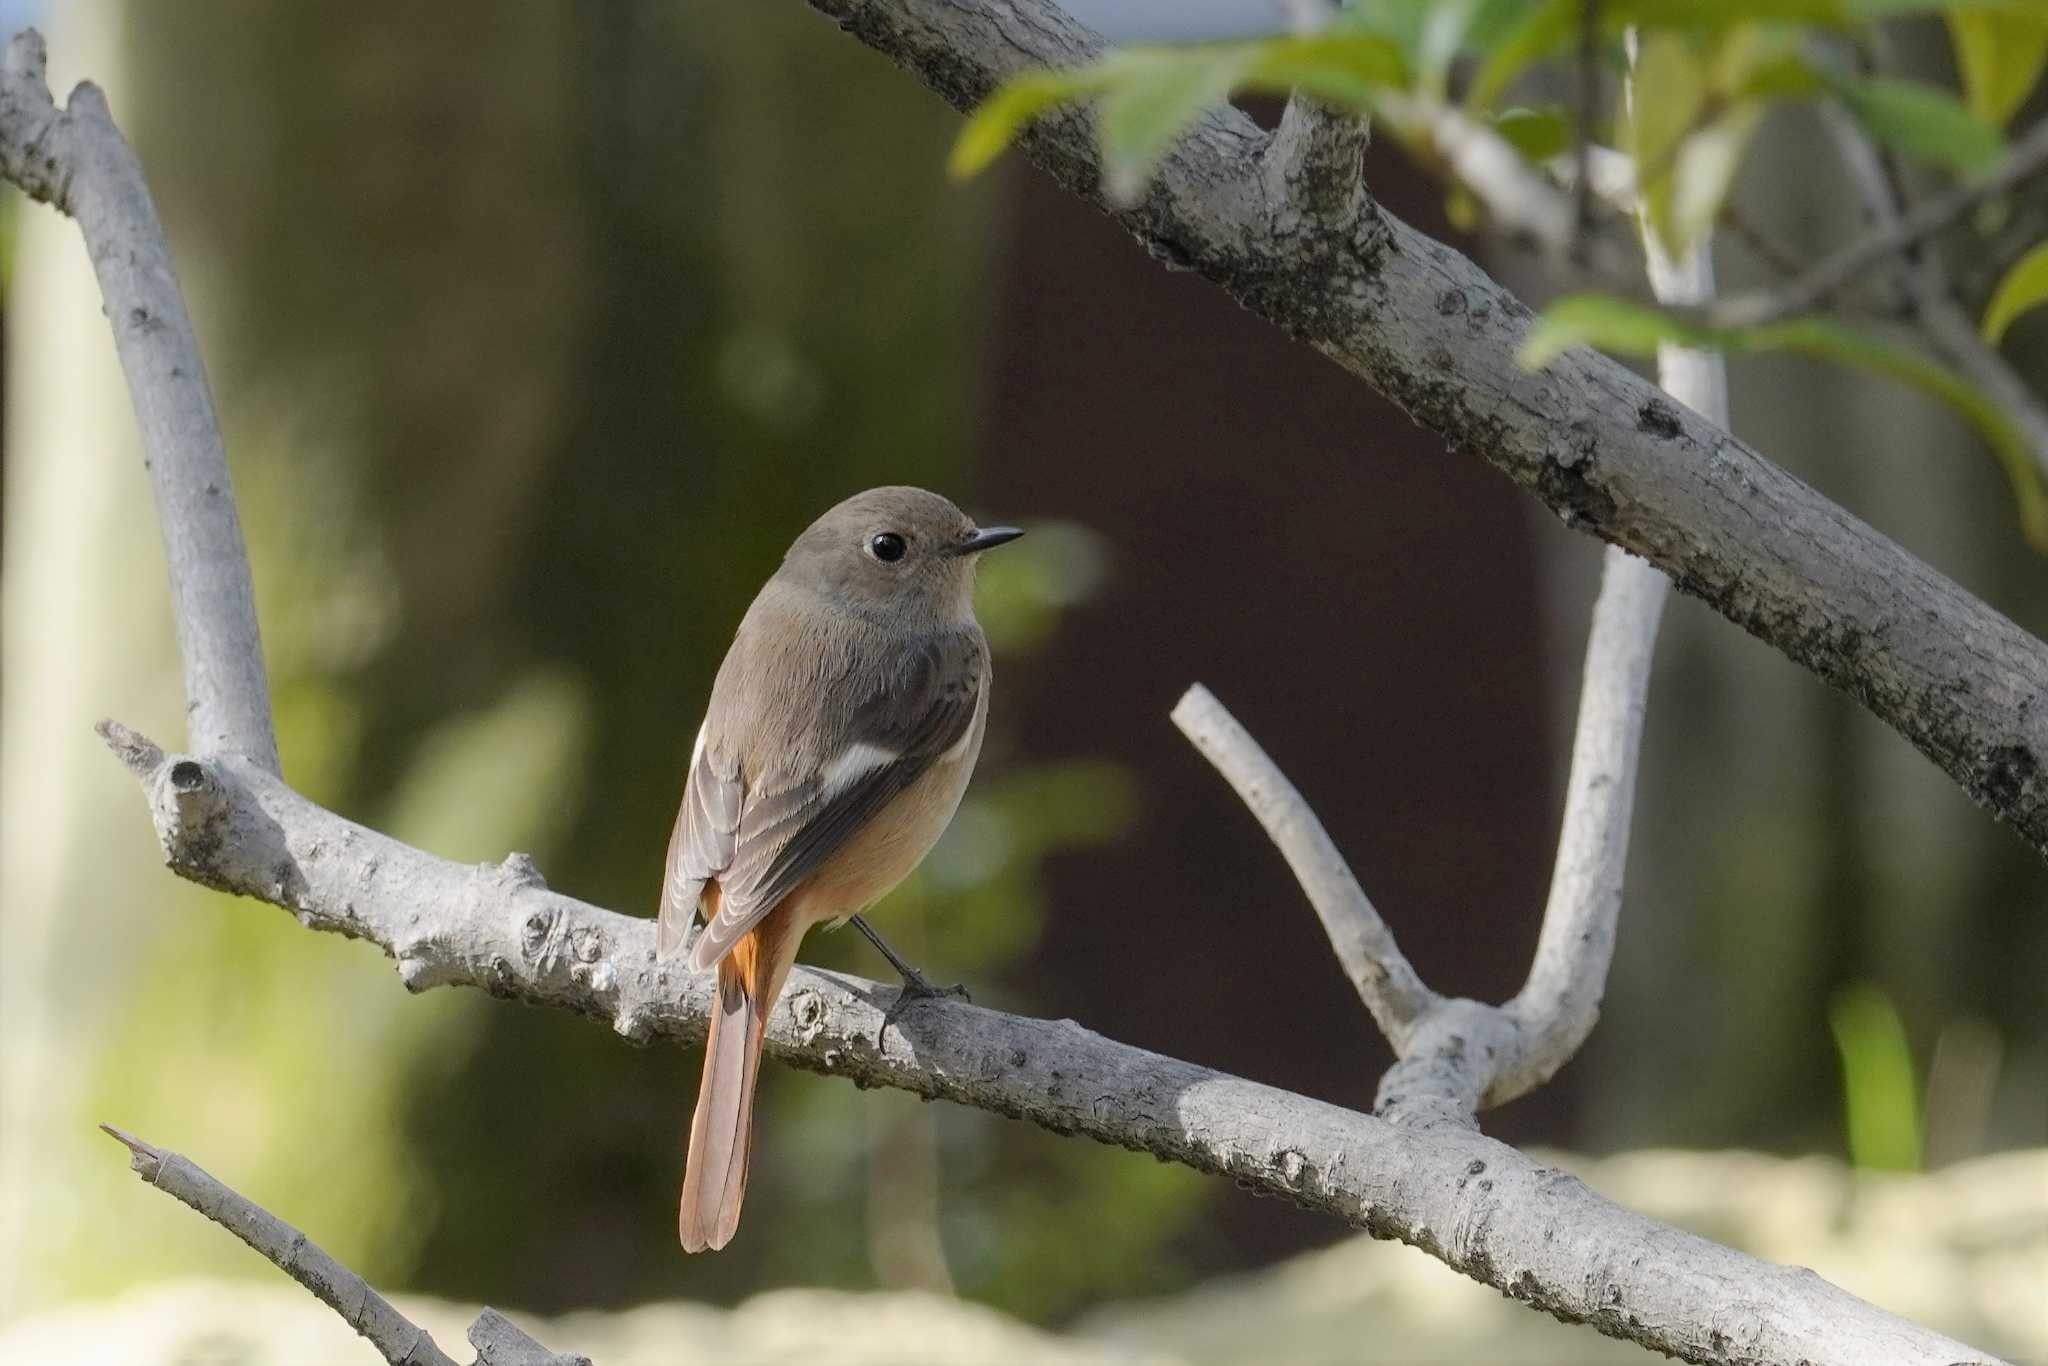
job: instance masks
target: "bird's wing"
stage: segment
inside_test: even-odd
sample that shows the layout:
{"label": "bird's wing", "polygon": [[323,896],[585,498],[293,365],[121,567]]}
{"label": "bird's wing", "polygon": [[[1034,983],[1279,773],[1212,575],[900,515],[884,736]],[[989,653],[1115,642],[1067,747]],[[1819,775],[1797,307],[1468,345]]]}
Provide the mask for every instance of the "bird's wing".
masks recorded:
{"label": "bird's wing", "polygon": [[719,876],[733,861],[741,823],[744,792],[738,762],[722,749],[707,745],[708,721],[697,737],[668,851],[657,929],[657,953],[665,957],[681,947],[695,918],[706,881]]}
{"label": "bird's wing", "polygon": [[709,968],[900,793],[970,734],[985,678],[985,649],[977,630],[937,635],[904,655],[876,689],[853,705],[835,753],[803,772],[769,770],[747,785],[730,862],[719,874],[720,906],[692,948],[692,966]]}

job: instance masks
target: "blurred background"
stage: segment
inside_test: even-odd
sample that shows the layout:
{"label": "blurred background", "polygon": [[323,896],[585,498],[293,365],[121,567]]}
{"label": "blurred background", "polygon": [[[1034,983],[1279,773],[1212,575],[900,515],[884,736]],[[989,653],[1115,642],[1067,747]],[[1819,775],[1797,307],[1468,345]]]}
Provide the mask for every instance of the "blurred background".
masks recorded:
{"label": "blurred background", "polygon": [[[1298,782],[1433,985],[1492,1000],[1517,988],[1538,928],[1598,547],[1196,278],[1164,271],[1112,224],[1015,160],[964,188],[942,174],[957,115],[798,3],[265,6],[244,0],[0,0],[0,28],[45,27],[55,88],[99,80],[147,166],[211,366],[252,555],[287,779],[349,817],[460,861],[530,850],[556,889],[628,912],[651,911],[680,779],[712,674],[742,610],[794,534],[834,500],[878,482],[921,483],[1033,534],[983,570],[999,680],[981,769],[953,833],[878,920],[917,961],[997,1008],[1075,1018],[1113,1037],[1361,1108],[1388,1059],[1276,854],[1165,716],[1187,683],[1211,685]],[[90,732],[108,714],[175,745],[183,712],[159,546],[124,389],[74,226],[0,191],[4,331],[4,904],[0,910],[0,1322],[185,1274],[273,1275],[212,1227],[136,1187],[98,1120],[182,1151],[302,1227],[381,1287],[558,1312],[801,1286],[949,1291],[1043,1325],[1346,1239],[1335,1224],[1171,1167],[992,1117],[768,1069],[744,1237],[715,1259],[676,1253],[673,1211],[697,1057],[628,1047],[602,1026],[454,991],[411,998],[376,952],[169,877],[133,784]],[[1928,1170],[2048,1140],[2048,870],[1891,731],[1695,602],[1670,607],[1653,696],[1619,956],[1599,1032],[1558,1081],[1488,1119],[1499,1137],[1598,1154],[1652,1147],[1744,1148]],[[2048,566],[2024,547],[1999,470],[1941,411],[1859,375],[1773,358],[1734,366],[1734,424],[1747,439],[2040,635],[2048,631]],[[1789,117],[1748,168],[1741,201],[1782,239],[1813,251],[1855,226],[1816,131]],[[1444,236],[1439,190],[1378,148],[1367,175],[1394,211]],[[857,938],[818,936],[807,959],[886,976]],[[1491,258],[1519,290],[1542,290],[1518,259]],[[2015,354],[2048,350],[2038,314]]]}

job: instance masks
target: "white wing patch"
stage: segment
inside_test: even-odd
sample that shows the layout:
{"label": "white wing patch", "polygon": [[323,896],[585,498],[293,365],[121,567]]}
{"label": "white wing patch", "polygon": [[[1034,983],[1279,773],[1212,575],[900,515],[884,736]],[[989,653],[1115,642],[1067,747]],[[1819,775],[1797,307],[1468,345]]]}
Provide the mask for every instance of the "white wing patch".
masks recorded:
{"label": "white wing patch", "polygon": [[866,775],[900,759],[900,752],[866,742],[855,742],[823,769],[820,775],[821,797],[826,802]]}

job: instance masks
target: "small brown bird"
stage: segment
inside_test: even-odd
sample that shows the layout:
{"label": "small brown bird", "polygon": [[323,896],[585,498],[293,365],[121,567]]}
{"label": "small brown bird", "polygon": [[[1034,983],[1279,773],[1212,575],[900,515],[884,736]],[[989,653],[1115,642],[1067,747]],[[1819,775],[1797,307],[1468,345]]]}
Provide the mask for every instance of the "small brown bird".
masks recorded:
{"label": "small brown bird", "polygon": [[851,919],[900,972],[911,995],[934,991],[858,916],[911,873],[955,814],[982,744],[990,678],[989,650],[972,608],[976,555],[1023,534],[1013,527],[979,528],[946,498],[911,487],[885,487],[858,494],[827,511],[798,538],[747,612],[717,675],[669,846],[656,946],[664,957],[681,948],[701,906],[706,922],[688,958],[694,970],[717,969],[718,982],[680,1204],[679,1237],[686,1252],[723,1248],[736,1230],[748,1173],[753,1099],[765,1025],[808,929]]}

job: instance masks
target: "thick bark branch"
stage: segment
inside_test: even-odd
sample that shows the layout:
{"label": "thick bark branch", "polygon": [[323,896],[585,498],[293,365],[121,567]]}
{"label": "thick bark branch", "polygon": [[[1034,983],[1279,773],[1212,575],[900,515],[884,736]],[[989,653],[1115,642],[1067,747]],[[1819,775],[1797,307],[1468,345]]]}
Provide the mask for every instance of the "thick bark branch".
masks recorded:
{"label": "thick bark branch", "polygon": [[249,569],[210,390],[166,242],[139,163],[111,117],[103,93],[91,83],[79,85],[62,111],[55,108],[44,79],[45,55],[41,37],[31,30],[14,37],[0,57],[0,175],[77,220],[92,260],[138,422],[164,543],[188,704],[188,741],[197,751],[240,753],[274,773],[279,767]]}
{"label": "thick bark branch", "polygon": [[[1570,1176],[1466,1128],[1395,1124],[1108,1040],[1070,1021],[1034,1020],[949,1001],[919,1000],[882,1029],[895,988],[799,966],[768,1023],[768,1050],[792,1066],[966,1104],[1212,1172],[1410,1244],[1534,1307],[1699,1363],[1938,1366],[1995,1359],[1881,1311],[1802,1269],[1776,1266],[1613,1205]],[[628,1039],[692,1042],[703,1036],[711,980],[655,958],[652,921],[621,916],[552,892],[521,854],[499,865],[460,865],[428,855],[323,810],[243,759],[165,755],[144,739],[109,723],[102,733],[143,783],[170,866],[189,879],[284,906],[307,926],[369,940],[394,958],[409,989],[454,983],[603,1020]]]}
{"label": "thick bark branch", "polygon": [[[1251,308],[1361,376],[1462,452],[1484,459],[1535,493],[1567,523],[1649,559],[1678,585],[1852,696],[1913,743],[2039,851],[2048,855],[2048,647],[1712,423],[1674,403],[1614,360],[1574,349],[1540,374],[1525,373],[1514,359],[1532,314],[1468,259],[1379,210],[1360,214],[1348,230],[1319,230],[1275,201],[1261,166],[1269,137],[1233,110],[1208,114],[1165,161],[1142,202],[1114,214],[1161,260],[1205,274]],[[849,32],[913,72],[958,108],[972,107],[1003,77],[1033,66],[1074,67],[1101,53],[1101,41],[1047,0],[810,0]],[[1090,116],[1070,109],[1038,122],[1022,142],[1026,152],[1075,193],[1102,202]]]}
{"label": "thick bark branch", "polygon": [[[132,1169],[145,1181],[227,1229],[336,1312],[393,1366],[457,1366],[422,1328],[408,1320],[366,1282],[294,1228],[177,1153],[158,1148],[109,1125],[100,1127],[130,1150]],[[473,1366],[592,1366],[586,1357],[550,1352],[496,1311],[486,1308],[473,1324],[468,1337],[480,1352]]]}

